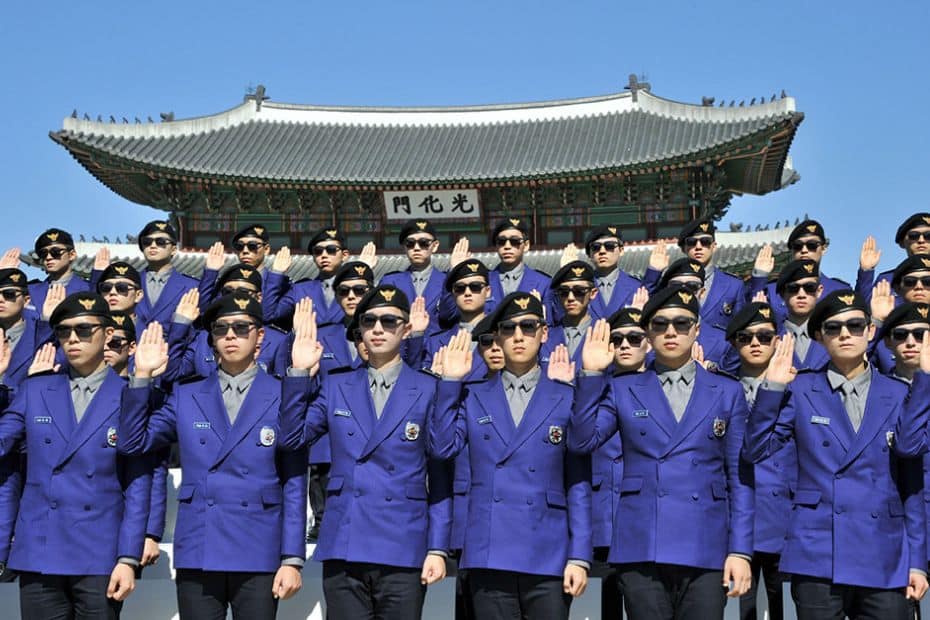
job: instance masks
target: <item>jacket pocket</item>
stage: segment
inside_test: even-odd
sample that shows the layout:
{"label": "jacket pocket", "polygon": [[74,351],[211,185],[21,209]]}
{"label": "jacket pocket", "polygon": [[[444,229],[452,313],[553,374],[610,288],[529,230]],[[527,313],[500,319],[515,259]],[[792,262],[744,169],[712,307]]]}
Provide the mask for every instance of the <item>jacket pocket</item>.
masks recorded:
{"label": "jacket pocket", "polygon": [[564,492],[555,490],[546,490],[546,501],[548,506],[558,508],[566,508],[567,506],[566,496]]}
{"label": "jacket pocket", "polygon": [[819,490],[799,489],[795,493],[793,499],[793,504],[812,507],[815,507],[821,502],[822,494]]}
{"label": "jacket pocket", "polygon": [[899,498],[895,498],[888,502],[889,515],[892,517],[903,517],[905,514],[905,512],[903,504]]}
{"label": "jacket pocket", "polygon": [[427,493],[425,485],[419,482],[414,482],[405,484],[405,496],[410,499],[425,500],[427,499]]}
{"label": "jacket pocket", "polygon": [[633,476],[629,477],[623,477],[621,484],[621,494],[633,494],[641,492],[644,482],[642,476]]}
{"label": "jacket pocket", "polygon": [[282,488],[276,485],[270,485],[262,488],[261,497],[263,505],[268,505],[268,506],[281,504],[283,500],[283,492]]}
{"label": "jacket pocket", "polygon": [[190,503],[192,500],[195,493],[196,488],[196,484],[181,484],[179,487],[177,497],[178,501],[181,502]]}
{"label": "jacket pocket", "polygon": [[717,481],[718,482],[712,482],[711,485],[712,497],[716,500],[724,500],[728,498],[727,487],[725,483]]}
{"label": "jacket pocket", "polygon": [[326,491],[328,492],[337,493],[341,491],[343,487],[344,483],[344,476],[332,476],[327,480]]}
{"label": "jacket pocket", "polygon": [[467,494],[470,488],[470,481],[463,479],[456,479],[453,483],[453,490],[454,494],[462,495]]}

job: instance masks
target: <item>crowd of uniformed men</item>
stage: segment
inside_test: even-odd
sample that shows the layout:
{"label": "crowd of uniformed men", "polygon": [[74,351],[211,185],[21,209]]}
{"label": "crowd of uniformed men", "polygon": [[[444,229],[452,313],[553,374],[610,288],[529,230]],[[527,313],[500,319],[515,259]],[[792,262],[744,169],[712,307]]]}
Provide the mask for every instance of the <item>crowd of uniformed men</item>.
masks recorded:
{"label": "crowd of uniformed men", "polygon": [[410,266],[374,282],[375,248],[369,243],[354,262],[340,230],[322,229],[308,244],[320,275],[289,281],[290,251],[271,248],[263,226],[245,227],[233,240],[237,264],[226,268],[223,244],[210,247],[200,281],[173,269],[178,237],[168,221],[152,221],[137,237],[147,265],[141,272],[100,250],[89,282],[71,271],[76,255],[72,236],[56,227],[40,234],[33,248],[48,278],[29,282],[14,248],[0,258],[0,558],[6,579],[18,579],[23,619],[116,618],[143,567],[157,562],[165,523],[167,468],[179,461],[182,474],[172,547],[180,618],[274,618],[278,602],[299,591],[307,541],[315,542],[329,618],[419,618],[427,588],[456,567],[458,618],[564,618],[592,575],[602,578],[602,617],[642,619],[721,618],[728,597],[739,597],[743,618],[755,618],[757,585],[764,582],[770,619],[782,618],[781,585],[789,583],[799,618],[909,618],[929,586],[924,471],[930,412],[930,212],[903,221],[894,240],[907,254],[893,271],[874,275],[881,253],[872,237],[864,242],[854,287],[820,271],[829,240],[818,221],[802,221],[787,238],[792,258],[773,282],[773,249],[761,249],[748,282],[716,268],[714,221],[694,220],[677,237],[685,258],[671,262],[665,244],[657,244],[642,281],[618,269],[624,246],[619,228],[601,225],[587,233],[583,250],[568,246],[552,277],[525,265],[529,231],[523,219],[503,219],[490,235],[500,260],[493,269],[470,255],[467,238],[453,246],[448,273],[430,264],[439,244],[429,221],[411,220],[399,232]]}

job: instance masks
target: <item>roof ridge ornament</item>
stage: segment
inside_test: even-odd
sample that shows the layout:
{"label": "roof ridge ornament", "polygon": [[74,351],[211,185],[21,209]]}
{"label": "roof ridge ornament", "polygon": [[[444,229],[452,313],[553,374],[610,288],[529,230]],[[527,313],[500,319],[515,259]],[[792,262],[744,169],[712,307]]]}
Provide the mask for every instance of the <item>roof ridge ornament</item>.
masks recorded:
{"label": "roof ridge ornament", "polygon": [[262,84],[260,84],[253,89],[251,85],[247,87],[246,92],[245,100],[255,100],[255,111],[260,113],[263,101],[270,99],[266,94],[266,87]]}
{"label": "roof ridge ornament", "polygon": [[[632,95],[632,102],[638,102],[638,91],[642,90],[646,92],[651,92],[651,85],[647,82],[640,82],[635,74],[628,74],[629,84],[623,88],[630,91]],[[641,78],[645,80],[646,76],[642,74]]]}

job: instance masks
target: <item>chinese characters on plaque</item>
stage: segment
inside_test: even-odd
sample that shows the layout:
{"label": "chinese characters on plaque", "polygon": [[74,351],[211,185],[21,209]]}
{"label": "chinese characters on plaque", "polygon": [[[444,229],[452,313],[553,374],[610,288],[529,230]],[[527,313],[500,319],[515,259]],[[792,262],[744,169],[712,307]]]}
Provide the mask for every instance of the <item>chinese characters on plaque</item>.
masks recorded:
{"label": "chinese characters on plaque", "polygon": [[388,220],[405,220],[413,218],[436,219],[471,218],[476,219],[480,217],[478,198],[478,191],[473,189],[455,190],[415,191],[403,192],[384,192],[384,202]]}

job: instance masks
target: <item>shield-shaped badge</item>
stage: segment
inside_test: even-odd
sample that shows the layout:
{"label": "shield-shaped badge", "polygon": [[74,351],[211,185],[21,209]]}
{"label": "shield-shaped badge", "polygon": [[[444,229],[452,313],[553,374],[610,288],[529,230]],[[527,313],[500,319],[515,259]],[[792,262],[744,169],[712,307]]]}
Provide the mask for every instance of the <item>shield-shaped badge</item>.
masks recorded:
{"label": "shield-shaped badge", "polygon": [[562,427],[558,426],[550,426],[548,432],[548,436],[549,442],[556,445],[561,443],[564,437],[564,433]]}
{"label": "shield-shaped badge", "polygon": [[727,316],[731,316],[732,314],[733,309],[733,305],[729,303],[723,303],[722,308],[723,314]]}
{"label": "shield-shaped badge", "polygon": [[111,426],[107,430],[107,434],[106,436],[107,440],[107,444],[111,447],[116,447],[118,438],[117,429]]}
{"label": "shield-shaped badge", "polygon": [[893,431],[887,431],[886,434],[886,441],[889,448],[893,448],[895,443],[895,432]]}
{"label": "shield-shaped badge", "polygon": [[410,441],[414,441],[418,439],[420,431],[420,426],[416,423],[408,421],[405,426],[404,435],[406,440]]}
{"label": "shield-shaped badge", "polygon": [[265,426],[261,428],[260,433],[260,439],[261,445],[268,447],[273,445],[276,437],[276,433],[274,428]]}
{"label": "shield-shaped badge", "polygon": [[720,438],[724,437],[726,433],[727,426],[725,420],[720,418],[714,418],[713,423],[713,432],[715,437]]}

